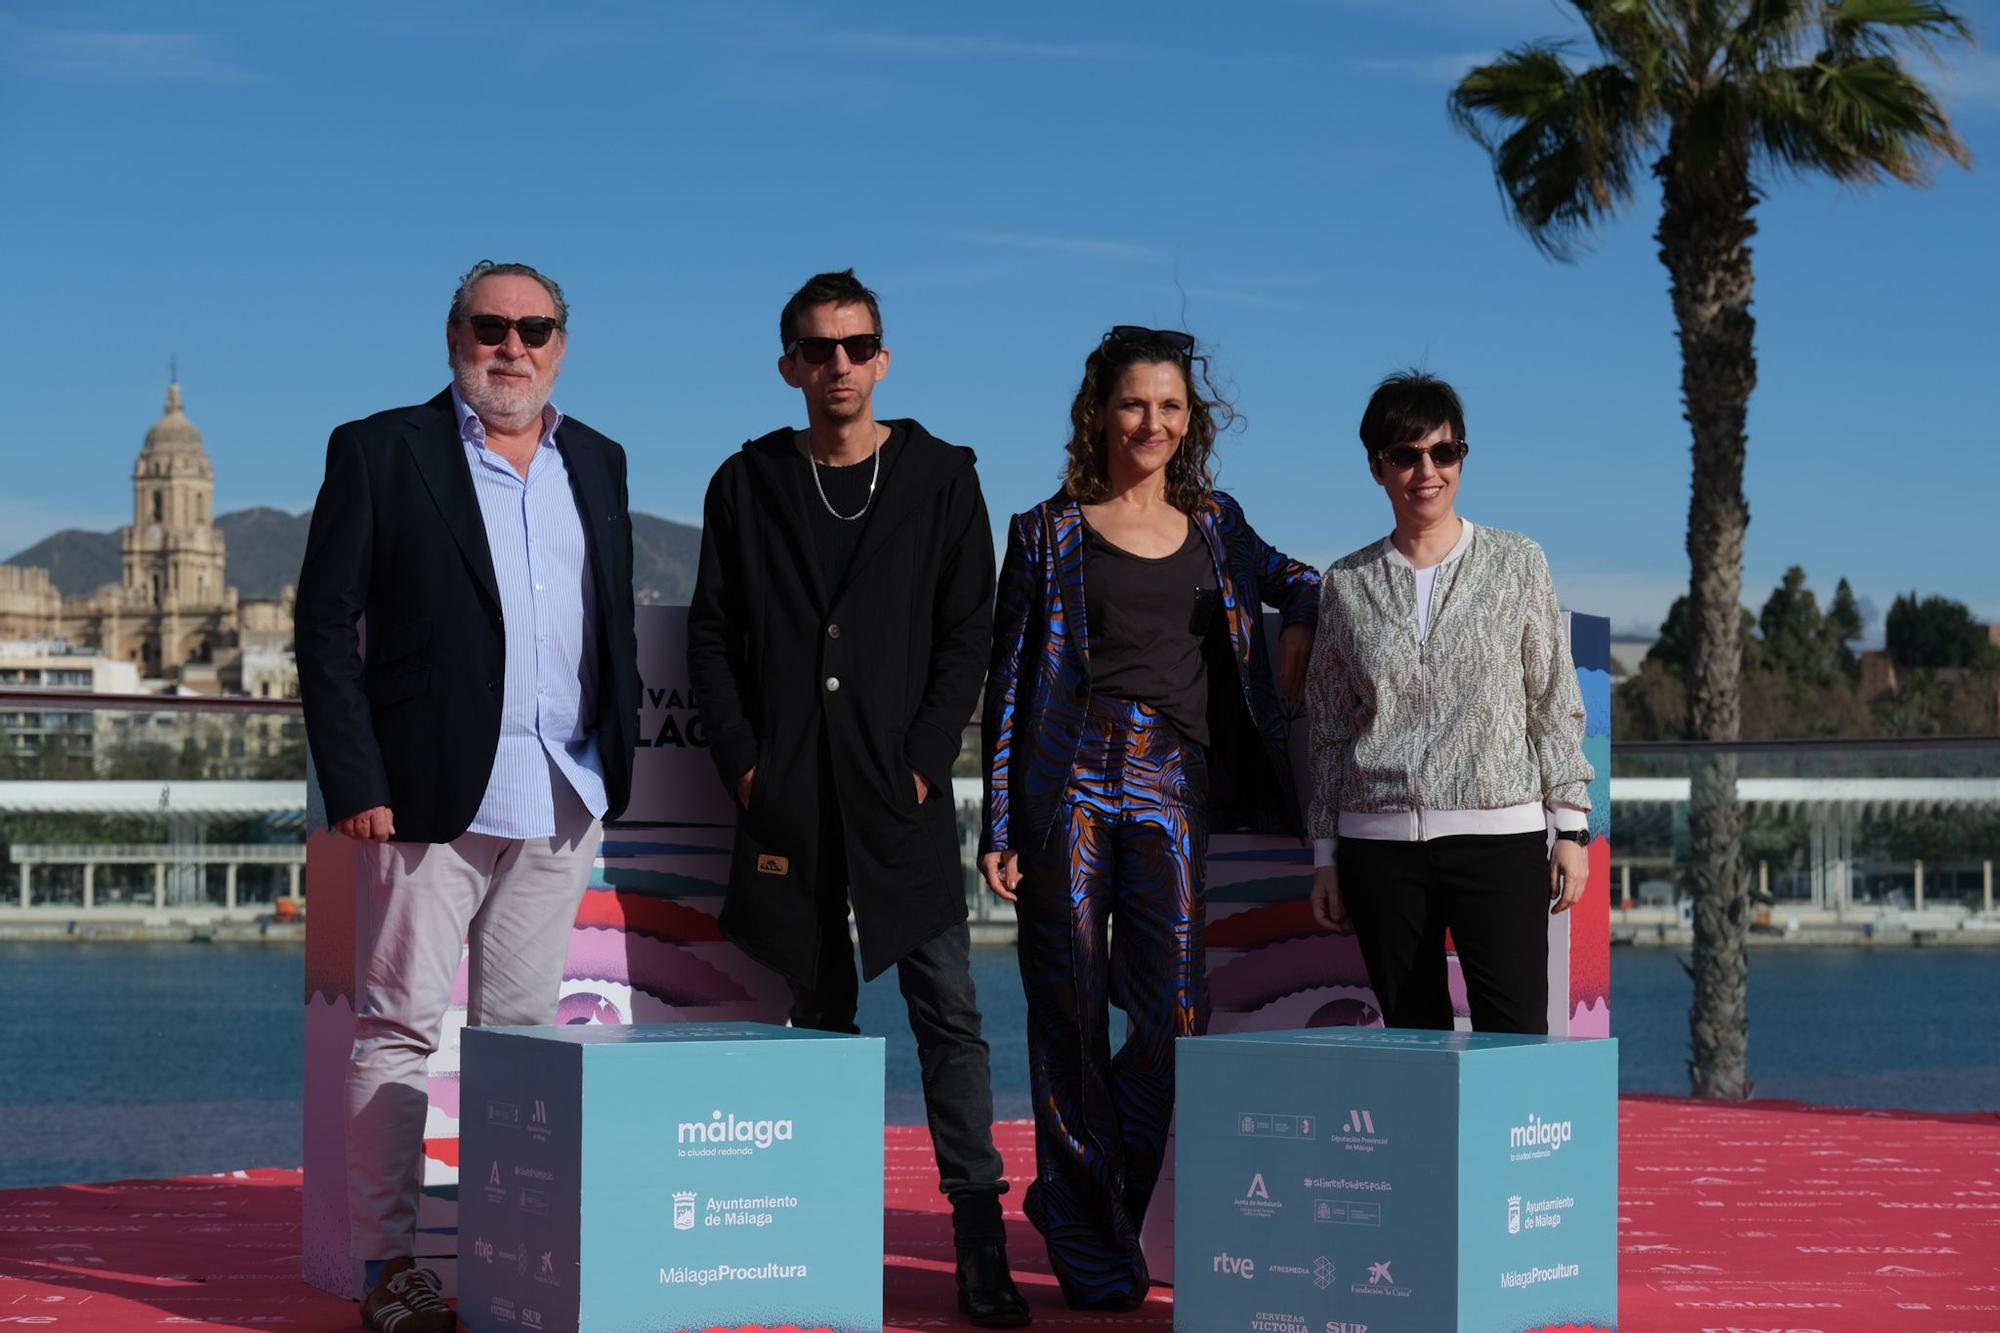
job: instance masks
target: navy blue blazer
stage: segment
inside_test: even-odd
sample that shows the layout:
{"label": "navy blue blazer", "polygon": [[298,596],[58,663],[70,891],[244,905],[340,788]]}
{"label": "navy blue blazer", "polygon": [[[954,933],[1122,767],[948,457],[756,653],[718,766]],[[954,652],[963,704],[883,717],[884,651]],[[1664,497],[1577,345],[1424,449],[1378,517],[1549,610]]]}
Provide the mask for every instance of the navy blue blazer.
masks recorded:
{"label": "navy blue blazer", "polygon": [[[1091,693],[1083,566],[1083,518],[1078,503],[1060,494],[1012,520],[998,585],[992,658],[986,687],[982,731],[986,773],[982,851],[1034,849],[1046,844],[1067,787]],[[1320,592],[1318,571],[1283,554],[1257,536],[1236,500],[1216,490],[1209,505],[1192,516],[1210,550],[1224,612],[1205,652],[1209,678],[1211,831],[1246,829],[1303,833],[1288,749],[1289,724],[1274,683],[1259,607],[1278,608],[1283,625],[1317,625]]]}
{"label": "navy blue blazer", "polygon": [[[500,731],[506,631],[484,523],[448,389],[424,404],[387,411],[334,429],[297,586],[295,636],[305,729],[330,822],[379,805],[393,808],[397,841],[446,843],[463,833],[476,814],[489,782]],[[556,433],[591,554],[598,640],[597,737],[612,820],[626,807],[630,791],[639,699],[626,464],[620,445],[567,416]],[[366,659],[355,623],[366,616]]]}

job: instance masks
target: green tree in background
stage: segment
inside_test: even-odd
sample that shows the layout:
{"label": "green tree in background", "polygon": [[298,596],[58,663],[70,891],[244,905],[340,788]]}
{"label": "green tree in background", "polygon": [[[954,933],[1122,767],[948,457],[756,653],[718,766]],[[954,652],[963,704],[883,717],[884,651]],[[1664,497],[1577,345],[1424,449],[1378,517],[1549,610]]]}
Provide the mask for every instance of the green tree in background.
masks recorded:
{"label": "green tree in background", "polygon": [[[1785,175],[1826,175],[1843,182],[1921,181],[1941,157],[1965,163],[1967,155],[1934,95],[1905,63],[1911,45],[1970,38],[1965,21],[1947,5],[1919,0],[1574,0],[1603,63],[1576,70],[1557,42],[1528,43],[1468,72],[1449,96],[1456,122],[1487,149],[1510,213],[1543,252],[1567,260],[1595,225],[1632,201],[1639,173],[1649,169],[1662,188],[1662,211],[1656,235],[1667,272],[1681,351],[1683,411],[1691,429],[1693,472],[1687,541],[1690,566],[1688,718],[1695,737],[1726,742],[1739,737],[1742,702],[1741,576],[1749,509],[1743,490],[1747,409],[1756,378],[1751,243],[1760,192]],[[1691,775],[1690,830],[1695,905],[1690,1077],[1695,1095],[1735,1099],[1749,1096],[1746,944],[1750,911],[1733,758],[1698,763]]]}
{"label": "green tree in background", "polygon": [[1861,615],[1848,581],[1840,580],[1831,609],[1823,616],[1811,589],[1806,586],[1807,573],[1796,564],[1786,571],[1783,581],[1767,600],[1757,620],[1761,641],[1762,666],[1802,683],[1825,684],[1841,678],[1852,679],[1858,675],[1858,660],[1849,644],[1860,637],[1863,628]]}
{"label": "green tree in background", "polygon": [[1896,597],[1885,621],[1885,648],[1897,667],[1938,668],[1965,668],[1991,665],[1994,655],[1986,627],[1975,620],[1966,605],[1937,595],[1920,599],[1914,592]]}
{"label": "green tree in background", "polygon": [[[1821,615],[1804,571],[1794,566],[1767,599],[1760,616],[1742,608],[1742,738],[1991,736],[2000,733],[2000,653],[1963,603],[1909,593],[1891,613],[1891,640],[1904,657],[1894,681],[1865,681],[1852,645],[1865,630],[1865,619],[1846,579],[1840,580],[1828,611]],[[1614,734],[1627,741],[1687,739],[1691,624],[1688,597],[1676,600],[1637,674],[1617,684],[1612,697]],[[1951,665],[1971,659],[1972,669]]]}

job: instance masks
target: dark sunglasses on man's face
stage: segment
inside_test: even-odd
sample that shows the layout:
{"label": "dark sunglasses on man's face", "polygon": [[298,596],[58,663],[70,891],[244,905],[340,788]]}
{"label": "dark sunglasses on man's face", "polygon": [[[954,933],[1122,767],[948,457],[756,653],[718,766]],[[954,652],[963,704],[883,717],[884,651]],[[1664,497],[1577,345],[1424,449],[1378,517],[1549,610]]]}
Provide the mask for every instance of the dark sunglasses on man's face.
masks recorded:
{"label": "dark sunglasses on man's face", "polygon": [[1425,448],[1410,444],[1392,446],[1379,452],[1378,458],[1399,470],[1413,470],[1418,466],[1421,459],[1428,455],[1434,467],[1443,470],[1456,465],[1462,461],[1469,451],[1469,442],[1461,439],[1442,441]]}
{"label": "dark sunglasses on man's face", "polygon": [[850,363],[860,364],[872,360],[881,349],[882,343],[879,334],[860,334],[842,338],[820,337],[798,337],[786,349],[788,354],[795,354],[808,364],[821,365],[831,361],[836,347],[844,349]]}
{"label": "dark sunglasses on man's face", "polygon": [[464,322],[470,326],[477,342],[485,346],[498,346],[505,342],[510,330],[517,331],[524,346],[537,349],[547,344],[555,332],[563,327],[559,320],[549,317],[529,317],[514,319],[488,314],[464,316]]}
{"label": "dark sunglasses on man's face", "polygon": [[1104,337],[1103,342],[1119,342],[1133,344],[1163,344],[1184,356],[1191,355],[1195,346],[1195,338],[1190,334],[1182,331],[1153,329],[1142,326],[1120,324],[1113,326]]}

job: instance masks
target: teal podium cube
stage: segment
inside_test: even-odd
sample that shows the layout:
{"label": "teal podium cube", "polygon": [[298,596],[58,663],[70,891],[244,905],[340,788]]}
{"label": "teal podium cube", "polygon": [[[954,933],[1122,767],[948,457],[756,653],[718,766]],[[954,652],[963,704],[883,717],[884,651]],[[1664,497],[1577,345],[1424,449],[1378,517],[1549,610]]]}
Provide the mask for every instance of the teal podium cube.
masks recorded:
{"label": "teal podium cube", "polygon": [[459,1211],[459,1315],[473,1333],[694,1333],[717,1328],[800,1328],[875,1333],[882,1328],[884,1117],[884,1046],[881,1040],[746,1023],[466,1029],[462,1048]]}
{"label": "teal podium cube", "polygon": [[1614,1330],[1617,1310],[1617,1058],[1615,1041],[1450,1032],[1341,1028],[1209,1036],[1178,1042],[1174,1329],[1181,1333],[1519,1333],[1553,1328]]}

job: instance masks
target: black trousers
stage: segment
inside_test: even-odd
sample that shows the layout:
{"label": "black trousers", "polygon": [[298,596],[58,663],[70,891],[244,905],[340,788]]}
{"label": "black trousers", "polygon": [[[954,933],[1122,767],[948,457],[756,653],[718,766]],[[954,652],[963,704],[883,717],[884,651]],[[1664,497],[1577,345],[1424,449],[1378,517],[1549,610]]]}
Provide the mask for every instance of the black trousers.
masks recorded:
{"label": "black trousers", "polygon": [[[989,1054],[970,970],[970,930],[963,921],[901,958],[895,969],[917,1046],[929,1129],[940,1174],[940,1189],[955,1199],[974,1194],[999,1195],[1007,1190],[1003,1161],[993,1141]],[[792,981],[790,1021],[797,1028],[855,1034],[860,985],[848,925],[849,889],[845,841],[838,810],[830,803],[822,821],[817,892],[820,947],[816,984],[808,989]],[[821,791],[832,792],[831,781],[823,781]]]}
{"label": "black trousers", "polygon": [[1337,850],[1339,888],[1387,1027],[1446,1030],[1454,1026],[1446,963],[1446,934],[1449,930],[1460,960],[1474,1031],[1547,1034],[1549,889],[1546,834],[1456,835],[1418,843],[1340,837]]}

